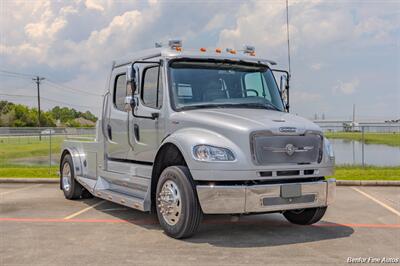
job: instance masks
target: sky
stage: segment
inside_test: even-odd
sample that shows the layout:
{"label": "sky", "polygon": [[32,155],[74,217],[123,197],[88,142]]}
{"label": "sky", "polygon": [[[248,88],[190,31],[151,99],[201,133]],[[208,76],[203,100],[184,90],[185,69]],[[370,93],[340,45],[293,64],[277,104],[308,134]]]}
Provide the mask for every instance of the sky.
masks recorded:
{"label": "sky", "polygon": [[[72,0],[68,1],[0,0],[0,98],[35,106],[36,102],[36,85],[31,79],[32,74],[47,78],[41,84],[42,107],[47,109],[57,105],[69,106],[82,111],[90,110],[99,115],[107,77],[113,60],[142,49],[153,48],[155,42],[166,42],[170,39],[182,39],[184,48],[216,47],[241,49],[245,44],[256,46],[257,56],[277,61],[279,68],[287,69],[286,5],[284,0],[264,1],[156,1]],[[351,119],[353,104],[355,104],[357,120],[400,119],[400,1],[330,1],[307,1],[289,0],[289,23],[291,47],[291,112],[310,118],[316,114],[327,119]]]}

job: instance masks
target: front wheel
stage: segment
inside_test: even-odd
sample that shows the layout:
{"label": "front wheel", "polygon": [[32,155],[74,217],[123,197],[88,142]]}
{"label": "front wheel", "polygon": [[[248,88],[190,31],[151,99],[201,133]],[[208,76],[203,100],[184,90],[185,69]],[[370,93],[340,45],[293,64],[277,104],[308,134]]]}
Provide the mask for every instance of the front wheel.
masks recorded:
{"label": "front wheel", "polygon": [[157,185],[156,194],[156,207],[158,219],[166,234],[177,239],[190,237],[196,232],[202,219],[202,212],[197,197],[194,184],[188,168],[183,166],[172,166],[167,168],[162,172]]}
{"label": "front wheel", "polygon": [[327,209],[327,207],[317,207],[319,208],[314,208],[295,210],[285,211],[283,214],[288,221],[294,224],[304,225],[308,225],[313,224],[321,220],[325,213]]}

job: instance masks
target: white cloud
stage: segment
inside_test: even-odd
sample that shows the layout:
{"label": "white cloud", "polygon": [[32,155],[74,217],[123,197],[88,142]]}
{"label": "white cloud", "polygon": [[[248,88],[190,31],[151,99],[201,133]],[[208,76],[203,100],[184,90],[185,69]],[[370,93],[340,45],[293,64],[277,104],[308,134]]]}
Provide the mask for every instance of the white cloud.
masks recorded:
{"label": "white cloud", "polygon": [[226,15],[224,14],[218,14],[213,17],[209,21],[204,28],[204,31],[209,31],[214,30],[219,28],[223,25],[226,18]]}
{"label": "white cloud", "polygon": [[347,95],[353,94],[359,86],[360,82],[358,78],[355,78],[347,82],[338,81],[340,83],[333,88],[334,93],[339,92],[340,92]]}
{"label": "white cloud", "polygon": [[[275,60],[282,65],[286,63],[286,10],[284,1],[235,1],[228,5],[215,1],[197,2],[166,2],[154,0],[140,1],[83,0],[64,1],[3,1],[0,19],[0,59],[3,68],[23,72],[62,76],[71,84],[85,88],[93,88],[105,80],[105,74],[111,60],[145,48],[153,47],[155,41],[165,41],[171,38],[180,38],[184,40],[184,44],[193,47],[233,47],[239,49],[245,44],[255,45],[258,55]],[[371,57],[374,62],[382,58],[381,53],[398,54],[398,34],[400,27],[398,14],[399,4],[369,2],[361,5],[357,2],[307,1],[298,1],[290,0],[290,26],[292,53],[293,86],[293,102],[306,105],[312,100],[317,101],[328,97],[330,90],[316,90],[332,86],[337,78],[345,80],[337,84],[333,90],[335,94],[353,94],[363,84],[363,93],[371,85],[365,77],[374,73],[374,69],[359,58]],[[379,66],[389,74],[378,76],[388,81],[386,88],[398,88],[398,82],[392,86],[396,63],[393,55]],[[90,82],[97,75],[102,81]],[[349,71],[354,79],[346,80]],[[296,86],[310,90],[299,90]],[[317,95],[309,91],[318,91]]]}
{"label": "white cloud", "polygon": [[100,11],[104,11],[104,7],[101,5],[100,1],[94,0],[86,0],[85,3],[86,8],[95,10]]}

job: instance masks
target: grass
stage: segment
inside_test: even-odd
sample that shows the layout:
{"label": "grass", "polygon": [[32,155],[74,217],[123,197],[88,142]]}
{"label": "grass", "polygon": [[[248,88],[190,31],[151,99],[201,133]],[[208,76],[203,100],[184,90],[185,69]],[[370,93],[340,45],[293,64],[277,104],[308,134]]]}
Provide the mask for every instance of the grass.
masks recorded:
{"label": "grass", "polygon": [[[42,156],[48,156],[50,148],[50,143],[48,138],[42,138],[42,142],[36,137],[27,138],[26,136],[22,138],[16,138],[0,139],[0,165],[10,163],[10,160],[14,159],[35,157]],[[53,137],[51,143],[52,147],[51,148],[52,154],[56,154],[60,153],[61,145],[64,138],[62,137]]]}
{"label": "grass", "polygon": [[39,167],[34,166],[30,167],[21,167],[9,166],[7,167],[0,167],[0,178],[56,178],[58,177],[57,173],[58,169],[58,166],[52,166],[51,168],[47,167]]}
{"label": "grass", "polygon": [[[366,132],[364,135],[365,143],[368,144],[382,144],[396,147],[400,147],[400,133],[375,133]],[[325,135],[328,139],[338,139],[353,140],[362,141],[362,133],[360,132],[326,132]]]}
{"label": "grass", "polygon": [[[400,167],[378,167],[368,166],[364,168],[360,166],[337,166],[335,173],[332,177],[338,180],[400,180]],[[52,168],[46,167],[21,167],[19,166],[17,167],[10,165],[6,167],[0,167],[0,178],[12,177],[17,178],[58,178],[57,172],[58,170],[58,166],[52,166]]]}
{"label": "grass", "polygon": [[384,167],[366,166],[364,169],[360,166],[337,166],[335,173],[332,177],[338,180],[400,180],[400,166],[392,167]]}

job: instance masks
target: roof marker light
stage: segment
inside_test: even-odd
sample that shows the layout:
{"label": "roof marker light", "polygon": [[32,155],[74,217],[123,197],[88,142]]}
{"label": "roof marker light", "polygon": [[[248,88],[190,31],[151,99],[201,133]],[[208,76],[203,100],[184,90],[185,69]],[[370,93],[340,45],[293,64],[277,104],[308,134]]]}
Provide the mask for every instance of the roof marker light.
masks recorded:
{"label": "roof marker light", "polygon": [[226,50],[227,52],[232,54],[236,54],[236,50],[235,50],[231,48],[226,48]]}
{"label": "roof marker light", "polygon": [[201,53],[202,52],[206,52],[206,48],[200,48]]}
{"label": "roof marker light", "polygon": [[216,48],[215,51],[217,53],[221,53],[222,52],[220,48]]}

